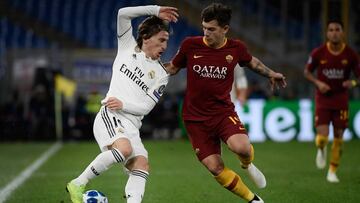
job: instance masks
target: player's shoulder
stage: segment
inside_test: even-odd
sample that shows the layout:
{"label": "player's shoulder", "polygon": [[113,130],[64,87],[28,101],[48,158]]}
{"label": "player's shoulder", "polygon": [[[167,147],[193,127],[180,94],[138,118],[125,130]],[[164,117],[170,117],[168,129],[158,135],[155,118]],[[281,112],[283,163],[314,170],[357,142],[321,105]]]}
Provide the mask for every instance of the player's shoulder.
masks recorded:
{"label": "player's shoulder", "polygon": [[246,46],[246,43],[243,41],[239,39],[228,39],[228,41],[230,44],[234,44],[240,46]]}
{"label": "player's shoulder", "polygon": [[203,36],[188,36],[190,37],[186,37],[183,41],[183,43],[199,43],[203,41]]}
{"label": "player's shoulder", "polygon": [[201,44],[203,41],[203,37],[201,36],[189,36],[191,37],[186,37],[183,41],[182,43],[186,45],[197,44]]}
{"label": "player's shoulder", "polygon": [[346,43],[345,50],[346,51],[353,55],[357,55],[357,52],[351,47],[347,44]]}
{"label": "player's shoulder", "polygon": [[226,40],[228,41],[228,46],[231,47],[237,47],[241,49],[247,49],[247,47],[246,43],[239,39],[230,39]]}
{"label": "player's shoulder", "polygon": [[203,41],[202,36],[190,36],[192,37],[187,37],[182,41],[181,45],[182,49],[186,49],[184,50],[190,49],[196,47],[202,46],[203,45]]}
{"label": "player's shoulder", "polygon": [[321,46],[317,47],[312,50],[311,55],[314,56],[318,55],[327,51],[327,47],[326,44],[322,44]]}

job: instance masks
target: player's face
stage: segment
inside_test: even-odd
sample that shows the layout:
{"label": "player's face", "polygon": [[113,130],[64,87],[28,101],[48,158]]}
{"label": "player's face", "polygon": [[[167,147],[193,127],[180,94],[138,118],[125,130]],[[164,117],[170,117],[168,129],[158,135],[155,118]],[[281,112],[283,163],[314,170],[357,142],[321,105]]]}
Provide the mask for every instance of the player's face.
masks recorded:
{"label": "player's face", "polygon": [[209,46],[212,47],[216,48],[220,46],[224,43],[225,36],[229,29],[229,26],[227,25],[223,27],[219,26],[217,20],[211,20],[213,21],[205,22],[203,21],[202,23],[204,35],[206,41]]}
{"label": "player's face", "polygon": [[343,39],[343,30],[340,24],[336,23],[330,23],[327,28],[327,37],[330,42],[336,44],[341,43]]}
{"label": "player's face", "polygon": [[147,56],[153,58],[151,59],[155,60],[160,58],[162,53],[166,50],[168,41],[169,39],[169,33],[166,31],[160,31],[160,32],[154,35],[148,39],[144,39],[143,42],[143,47]]}

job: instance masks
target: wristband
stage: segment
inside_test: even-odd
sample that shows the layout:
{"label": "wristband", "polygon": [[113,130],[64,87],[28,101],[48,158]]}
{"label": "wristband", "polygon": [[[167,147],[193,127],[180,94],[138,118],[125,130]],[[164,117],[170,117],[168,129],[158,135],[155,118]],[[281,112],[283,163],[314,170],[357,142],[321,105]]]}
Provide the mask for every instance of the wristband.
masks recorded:
{"label": "wristband", "polygon": [[357,86],[357,81],[355,80],[351,80],[351,83],[353,87]]}

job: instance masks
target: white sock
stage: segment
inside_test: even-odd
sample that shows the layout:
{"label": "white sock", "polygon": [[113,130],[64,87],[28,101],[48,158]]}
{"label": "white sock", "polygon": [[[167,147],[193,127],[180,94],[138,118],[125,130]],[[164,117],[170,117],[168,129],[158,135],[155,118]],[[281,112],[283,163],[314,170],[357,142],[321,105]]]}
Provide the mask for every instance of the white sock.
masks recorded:
{"label": "white sock", "polygon": [[82,174],[72,181],[77,185],[85,185],[89,182],[88,181],[99,175],[106,170],[116,163],[122,163],[125,159],[124,157],[119,150],[115,149],[105,151],[99,154],[88,166],[82,173]]}
{"label": "white sock", "polygon": [[127,201],[127,203],[140,203],[142,200],[144,194],[146,181],[148,177],[149,173],[146,171],[138,169],[134,169],[136,170],[132,170],[130,174],[125,188],[125,192]]}

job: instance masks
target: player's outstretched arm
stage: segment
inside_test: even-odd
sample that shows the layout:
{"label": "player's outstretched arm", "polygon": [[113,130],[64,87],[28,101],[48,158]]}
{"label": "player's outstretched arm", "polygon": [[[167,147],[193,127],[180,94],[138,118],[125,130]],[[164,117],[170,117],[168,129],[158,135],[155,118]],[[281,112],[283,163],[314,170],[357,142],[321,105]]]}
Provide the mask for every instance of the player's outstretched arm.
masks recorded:
{"label": "player's outstretched arm", "polygon": [[349,80],[344,81],[342,85],[343,85],[343,87],[350,89],[356,87],[360,84],[360,78],[357,79]]}
{"label": "player's outstretched arm", "polygon": [[111,110],[116,111],[122,111],[138,116],[143,116],[148,114],[156,104],[153,100],[148,97],[144,97],[144,99],[142,103],[137,103],[121,101],[121,100],[115,97],[110,97],[106,99],[108,100],[103,100],[102,103],[104,105]]}
{"label": "player's outstretched arm", "polygon": [[118,13],[117,22],[117,32],[119,37],[120,37],[125,33],[131,29],[131,20],[134,18],[142,16],[153,15],[157,16],[162,19],[171,22],[177,22],[178,16],[177,8],[173,7],[163,6],[152,5],[150,6],[125,7],[120,9],[119,9]]}
{"label": "player's outstretched arm", "polygon": [[258,59],[256,57],[252,57],[251,61],[249,62],[248,67],[255,72],[259,74],[269,78],[270,80],[271,88],[273,91],[275,87],[276,88],[279,89],[280,87],[285,88],[287,84],[286,81],[286,79],[284,75],[280,73],[278,73],[272,70],[265,65]]}
{"label": "player's outstretched arm", "polygon": [[167,72],[171,75],[173,75],[179,72],[180,68],[177,67],[172,64],[172,62],[166,62],[168,63],[164,63],[164,65],[166,69]]}

